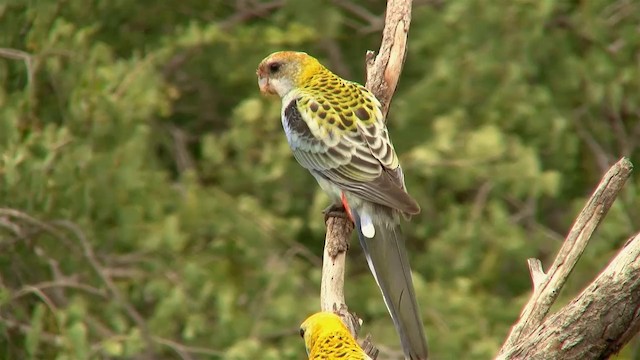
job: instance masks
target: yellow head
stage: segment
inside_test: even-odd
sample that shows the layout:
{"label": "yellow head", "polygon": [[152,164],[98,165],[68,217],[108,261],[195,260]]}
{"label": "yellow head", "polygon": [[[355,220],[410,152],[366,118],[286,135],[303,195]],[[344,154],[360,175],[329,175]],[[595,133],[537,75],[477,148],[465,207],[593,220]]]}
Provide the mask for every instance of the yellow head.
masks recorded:
{"label": "yellow head", "polygon": [[299,87],[306,82],[315,74],[325,69],[316,59],[303,52],[283,51],[272,53],[260,63],[256,72],[258,78],[258,82],[261,92],[267,94],[277,94],[282,98],[291,90]]}
{"label": "yellow head", "polygon": [[329,312],[319,312],[310,316],[301,324],[300,333],[304,340],[309,359],[329,359],[338,358],[347,360],[356,359],[368,359],[364,353],[341,320],[336,314]]}

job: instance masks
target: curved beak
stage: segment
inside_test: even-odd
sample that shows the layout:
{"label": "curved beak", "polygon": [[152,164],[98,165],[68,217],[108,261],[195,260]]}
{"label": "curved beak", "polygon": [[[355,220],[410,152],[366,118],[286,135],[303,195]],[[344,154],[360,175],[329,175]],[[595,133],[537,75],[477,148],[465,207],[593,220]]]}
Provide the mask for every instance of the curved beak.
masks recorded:
{"label": "curved beak", "polygon": [[273,92],[269,83],[269,79],[264,77],[258,76],[258,83],[261,93],[266,94],[272,94]]}

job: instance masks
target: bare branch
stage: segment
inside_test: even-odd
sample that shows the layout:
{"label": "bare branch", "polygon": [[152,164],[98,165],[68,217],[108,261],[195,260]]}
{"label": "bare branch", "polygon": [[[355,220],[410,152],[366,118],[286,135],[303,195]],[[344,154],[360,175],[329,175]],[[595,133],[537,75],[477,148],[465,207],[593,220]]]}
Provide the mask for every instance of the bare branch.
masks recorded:
{"label": "bare branch", "polygon": [[568,305],[549,317],[538,327],[528,334],[512,347],[506,349],[497,359],[605,359],[618,352],[640,329],[640,232],[625,246],[593,283]]}
{"label": "bare branch", "polygon": [[97,296],[101,298],[106,298],[104,292],[92,286],[85,284],[79,282],[74,279],[68,278],[63,279],[55,281],[47,281],[32,285],[27,285],[23,287],[12,295],[11,298],[12,301],[17,299],[26,295],[34,292],[34,289],[38,289],[40,291],[51,288],[56,288],[60,287],[65,288],[70,288],[80,290],[82,290],[87,293]]}
{"label": "bare branch", "polygon": [[[27,324],[11,319],[3,317],[0,317],[0,323],[7,329],[15,329],[26,335],[33,332],[33,327],[31,324]],[[65,339],[63,337],[53,333],[43,331],[39,331],[39,338],[40,340],[56,346],[60,346],[65,343]]]}
{"label": "bare branch", "polygon": [[344,295],[344,278],[346,257],[346,253],[349,247],[349,239],[354,226],[347,218],[333,217],[329,217],[326,223],[327,229],[323,259],[323,269],[321,287],[321,307],[322,311],[333,311],[335,308],[340,309],[346,306]]}
{"label": "bare branch", "polygon": [[383,104],[383,113],[386,117],[389,109],[392,97],[394,93],[405,61],[407,40],[411,17],[411,8],[412,2],[405,0],[388,0],[382,42],[378,55],[374,58],[372,54],[367,53],[367,61],[366,65],[367,75],[366,87],[371,90],[378,99]]}
{"label": "bare branch", "polygon": [[157,343],[170,348],[178,354],[182,360],[187,360],[194,359],[193,355],[200,355],[216,357],[224,357],[224,352],[208,348],[187,346],[169,339],[159,337],[155,336],[152,336],[152,340]]}
{"label": "bare branch", "polygon": [[83,250],[84,257],[108,289],[116,303],[123,309],[136,324],[140,328],[143,340],[147,343],[149,351],[153,351],[154,347],[152,342],[147,324],[144,318],[126,298],[112,280],[105,272],[101,264],[98,260],[91,245],[83,232],[75,223],[65,220],[55,221],[56,224],[69,230],[76,236]]}
{"label": "bare branch", "polygon": [[24,62],[26,67],[27,73],[28,83],[31,87],[34,83],[35,69],[35,60],[34,56],[24,51],[16,49],[8,48],[0,48],[0,57],[8,58],[9,59],[20,60]]}
{"label": "bare branch", "polygon": [[349,12],[352,16],[350,17],[357,17],[365,21],[367,25],[363,27],[354,25],[353,27],[361,34],[366,34],[374,32],[379,31],[384,28],[385,23],[383,18],[370,12],[369,10],[363,7],[348,0],[334,0],[333,3]]}
{"label": "bare branch", "polygon": [[529,301],[524,308],[518,321],[513,327],[501,350],[501,354],[521,341],[523,337],[531,333],[541,325],[550,308],[555,301],[566,280],[583,252],[592,234],[613,203],[616,197],[629,177],[633,167],[630,161],[626,158],[621,158],[605,175],[576,220],[557,256],[546,275],[535,264],[532,273],[534,284],[534,291]]}
{"label": "bare branch", "polygon": [[269,13],[278,9],[285,5],[285,1],[281,0],[275,0],[269,2],[252,4],[252,6],[246,6],[219,24],[220,28],[224,30],[228,30],[241,23],[257,17],[264,17],[269,14]]}
{"label": "bare branch", "polygon": [[610,155],[596,139],[593,135],[593,132],[588,130],[583,123],[582,118],[587,115],[584,107],[576,109],[576,116],[572,117],[577,134],[586,144],[594,156],[601,171],[605,171],[613,160]]}

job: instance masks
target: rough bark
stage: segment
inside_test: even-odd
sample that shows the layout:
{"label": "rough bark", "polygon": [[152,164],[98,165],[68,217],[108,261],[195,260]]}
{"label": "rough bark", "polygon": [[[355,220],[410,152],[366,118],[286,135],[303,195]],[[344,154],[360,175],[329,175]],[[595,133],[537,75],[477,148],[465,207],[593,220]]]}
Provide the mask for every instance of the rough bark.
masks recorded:
{"label": "rough bark", "polygon": [[498,359],[599,359],[606,358],[618,352],[640,329],[640,234],[637,234],[620,252],[602,273],[575,299],[556,313],[550,316],[539,326],[502,354]]}
{"label": "rough bark", "polygon": [[640,234],[629,240],[608,266],[586,289],[569,303],[551,316],[546,316],[596,228],[612,205],[634,167],[628,159],[623,158],[609,169],[576,220],[548,273],[543,273],[541,261],[534,259],[528,259],[534,288],[532,295],[501,349],[497,359],[605,359],[619,351],[640,329]]}
{"label": "rough bark", "polygon": [[610,168],[575,221],[573,226],[547,274],[542,271],[542,265],[538,259],[528,259],[534,288],[532,296],[524,308],[518,321],[512,328],[511,332],[504,344],[501,352],[519,342],[522,337],[530,333],[541,324],[557,297],[560,291],[588,243],[591,236],[610,208],[630,175],[633,167],[629,159],[623,158]]}
{"label": "rough bark", "polygon": [[385,24],[381,46],[377,56],[371,51],[368,52],[366,58],[366,69],[367,75],[366,86],[377,98],[381,103],[383,107],[383,114],[386,116],[389,110],[391,100],[396,89],[406,56],[407,48],[407,40],[411,17],[411,9],[412,1],[400,0],[389,0],[387,4],[387,9],[385,19]]}

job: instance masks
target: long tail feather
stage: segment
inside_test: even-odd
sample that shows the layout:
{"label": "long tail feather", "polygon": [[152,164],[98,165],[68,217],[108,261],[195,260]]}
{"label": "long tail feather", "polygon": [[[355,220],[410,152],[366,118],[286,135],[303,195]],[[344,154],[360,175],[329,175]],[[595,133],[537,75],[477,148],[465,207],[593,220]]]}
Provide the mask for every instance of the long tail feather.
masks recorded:
{"label": "long tail feather", "polygon": [[398,222],[390,220],[387,224],[376,226],[374,234],[367,232],[366,237],[363,231],[363,222],[365,231],[370,220],[366,218],[362,219],[359,214],[354,212],[355,228],[364,251],[371,271],[375,277],[400,338],[405,355],[410,360],[423,360],[427,359],[428,350],[421,317],[414,290],[409,262],[404,239]]}

